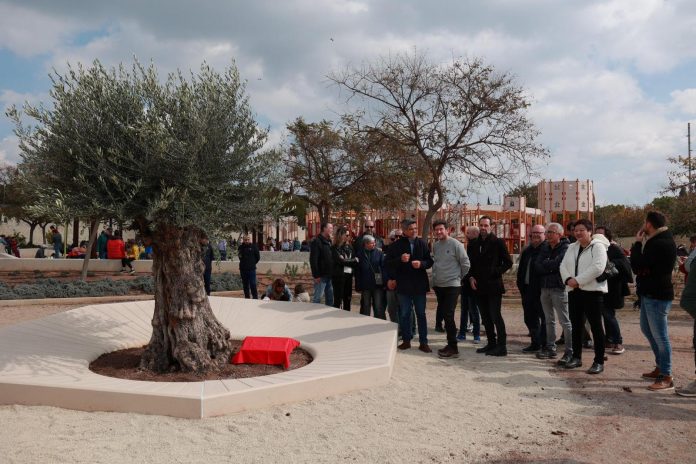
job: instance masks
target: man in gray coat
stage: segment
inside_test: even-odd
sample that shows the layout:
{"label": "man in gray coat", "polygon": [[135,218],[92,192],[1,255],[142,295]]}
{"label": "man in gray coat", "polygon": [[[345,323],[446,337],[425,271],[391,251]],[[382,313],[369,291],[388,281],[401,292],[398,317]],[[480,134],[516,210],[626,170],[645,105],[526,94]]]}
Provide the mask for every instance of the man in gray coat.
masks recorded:
{"label": "man in gray coat", "polygon": [[469,259],[464,245],[457,240],[450,237],[447,223],[443,220],[438,220],[433,223],[433,229],[437,240],[433,245],[433,257],[434,261],[432,273],[432,281],[437,300],[437,311],[442,314],[447,335],[447,345],[438,351],[439,357],[444,358],[458,357],[457,330],[454,317],[458,299],[461,292],[462,279],[467,275],[470,267]]}

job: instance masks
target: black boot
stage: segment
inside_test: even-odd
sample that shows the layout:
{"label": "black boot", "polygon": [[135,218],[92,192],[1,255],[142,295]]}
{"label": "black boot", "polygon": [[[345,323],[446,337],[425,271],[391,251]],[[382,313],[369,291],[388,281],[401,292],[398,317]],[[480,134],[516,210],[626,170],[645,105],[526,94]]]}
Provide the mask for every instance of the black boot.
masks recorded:
{"label": "black boot", "polygon": [[487,345],[486,345],[476,350],[477,353],[486,353],[491,350],[493,350],[496,346],[495,342],[488,341]]}
{"label": "black boot", "polygon": [[498,344],[496,347],[486,352],[486,355],[491,356],[499,356],[497,357],[507,356],[507,352],[506,345],[504,345]]}

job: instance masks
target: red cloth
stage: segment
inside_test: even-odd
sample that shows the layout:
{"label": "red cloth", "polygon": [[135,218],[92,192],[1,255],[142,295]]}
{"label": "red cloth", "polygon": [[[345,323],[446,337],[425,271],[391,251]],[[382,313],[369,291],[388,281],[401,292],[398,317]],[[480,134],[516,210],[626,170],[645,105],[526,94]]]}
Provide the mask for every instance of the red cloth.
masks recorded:
{"label": "red cloth", "polygon": [[234,364],[256,364],[283,365],[286,370],[290,365],[289,355],[295,348],[300,346],[300,342],[291,338],[279,337],[251,337],[245,337],[240,349],[234,356],[231,362]]}

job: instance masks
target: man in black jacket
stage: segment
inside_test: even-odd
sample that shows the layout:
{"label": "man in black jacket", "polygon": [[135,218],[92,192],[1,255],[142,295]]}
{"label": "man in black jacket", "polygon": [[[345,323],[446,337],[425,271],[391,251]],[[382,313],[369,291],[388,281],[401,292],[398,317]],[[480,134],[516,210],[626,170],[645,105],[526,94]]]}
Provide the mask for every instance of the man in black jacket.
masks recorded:
{"label": "man in black jacket", "polygon": [[651,210],[647,215],[645,224],[636,235],[636,240],[631,249],[630,263],[636,276],[637,292],[641,299],[640,312],[640,320],[641,330],[649,342],[655,357],[656,368],[651,372],[642,375],[655,382],[647,388],[652,391],[665,391],[674,389],[671,360],[671,346],[669,338],[667,319],[674,295],[672,276],[676,260],[676,245],[671,232],[667,229],[665,215]]}
{"label": "man in black jacket", "polygon": [[494,356],[507,356],[505,324],[501,313],[502,297],[505,291],[502,279],[502,275],[512,267],[512,261],[504,241],[496,237],[491,231],[492,226],[490,217],[482,216],[479,221],[480,237],[468,245],[467,251],[471,262],[471,268],[469,274],[469,282],[474,293],[480,310],[488,341],[487,345],[475,351]]}
{"label": "man in black jacket", "polygon": [[428,353],[432,352],[428,344],[427,333],[427,324],[425,311],[426,301],[426,293],[430,290],[428,276],[426,270],[434,264],[427,243],[423,240],[417,237],[417,225],[415,221],[409,219],[403,221],[402,225],[404,236],[389,246],[386,259],[386,264],[390,278],[387,288],[396,290],[399,303],[399,319],[403,342],[397,348],[401,350],[410,349],[412,336],[411,319],[411,308],[414,307],[418,323],[419,345],[419,350]]}
{"label": "man in black jacket", "polygon": [[536,272],[535,263],[539,255],[545,236],[545,229],[541,224],[532,226],[530,244],[522,252],[519,257],[516,283],[521,295],[525,324],[528,329],[531,340],[531,344],[521,350],[526,353],[538,352],[546,342],[546,331],[544,314],[541,304],[541,288],[540,275]]}
{"label": "man in black jacket", "polygon": [[252,243],[250,235],[245,235],[241,244],[238,248],[238,255],[240,260],[239,264],[240,274],[242,281],[245,298],[249,298],[258,299],[256,267],[260,259],[260,253],[257,245]]}
{"label": "man in black jacket", "polygon": [[311,241],[310,248],[310,265],[312,274],[314,278],[314,293],[312,303],[321,303],[321,298],[325,293],[325,304],[328,306],[333,306],[333,289],[332,282],[333,260],[331,245],[331,236],[333,232],[333,225],[330,223],[322,223],[320,234]]}

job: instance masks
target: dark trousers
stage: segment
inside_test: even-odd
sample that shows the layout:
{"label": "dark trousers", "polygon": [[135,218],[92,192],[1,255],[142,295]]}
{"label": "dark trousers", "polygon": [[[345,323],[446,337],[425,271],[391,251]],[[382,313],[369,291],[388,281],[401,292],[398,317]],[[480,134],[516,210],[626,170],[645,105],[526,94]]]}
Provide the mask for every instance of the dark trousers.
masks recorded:
{"label": "dark trousers", "polygon": [[334,298],[333,307],[337,308],[341,308],[347,311],[351,311],[352,287],[352,283],[353,273],[345,273],[338,277],[332,277],[332,283],[334,294]]}
{"label": "dark trousers", "polygon": [[433,287],[437,298],[437,312],[442,314],[447,337],[448,346],[453,347],[457,347],[457,328],[455,322],[455,312],[457,305],[458,298],[461,292],[461,286],[455,287]]}
{"label": "dark trousers", "polygon": [[132,270],[133,270],[132,261],[134,260],[131,258],[121,258],[122,268],[128,267]]}
{"label": "dark trousers", "polygon": [[696,373],[696,319],[694,320],[693,335],[693,341],[694,355],[695,371]]}
{"label": "dark trousers", "polygon": [[532,345],[541,347],[546,345],[546,329],[545,318],[540,297],[540,291],[528,291],[526,288],[522,295],[522,302],[524,318],[524,322],[529,331]]}
{"label": "dark trousers", "polygon": [[464,335],[466,332],[469,319],[473,325],[472,332],[473,336],[476,338],[480,337],[480,331],[481,319],[478,307],[474,296],[462,290],[461,299],[461,305],[460,324],[459,331],[460,335]]}
{"label": "dark trousers", "polygon": [[602,314],[604,325],[606,337],[606,342],[613,344],[623,344],[623,341],[618,321],[616,317],[616,309],[604,306]]}
{"label": "dark trousers", "polygon": [[256,270],[240,270],[244,293],[246,299],[252,298],[254,299],[258,299]]}
{"label": "dark trousers", "polygon": [[211,295],[211,273],[207,272],[204,272],[204,284],[206,295]]}
{"label": "dark trousers", "polygon": [[383,288],[374,288],[372,289],[363,289],[361,293],[360,308],[360,313],[366,316],[370,316],[371,310],[375,318],[386,320],[385,309],[385,294]]}
{"label": "dark trousers", "polygon": [[488,342],[489,345],[494,346],[499,345],[506,346],[506,330],[501,311],[502,299],[502,294],[492,294],[490,295],[476,295],[476,301],[480,311]]}
{"label": "dark trousers", "polygon": [[596,291],[585,291],[576,289],[568,293],[570,319],[572,327],[572,338],[573,356],[578,359],[582,359],[583,330],[575,330],[584,326],[585,319],[589,322],[594,342],[594,351],[595,353],[594,362],[600,364],[604,364],[605,344],[605,338],[602,323],[603,297],[602,292]]}

